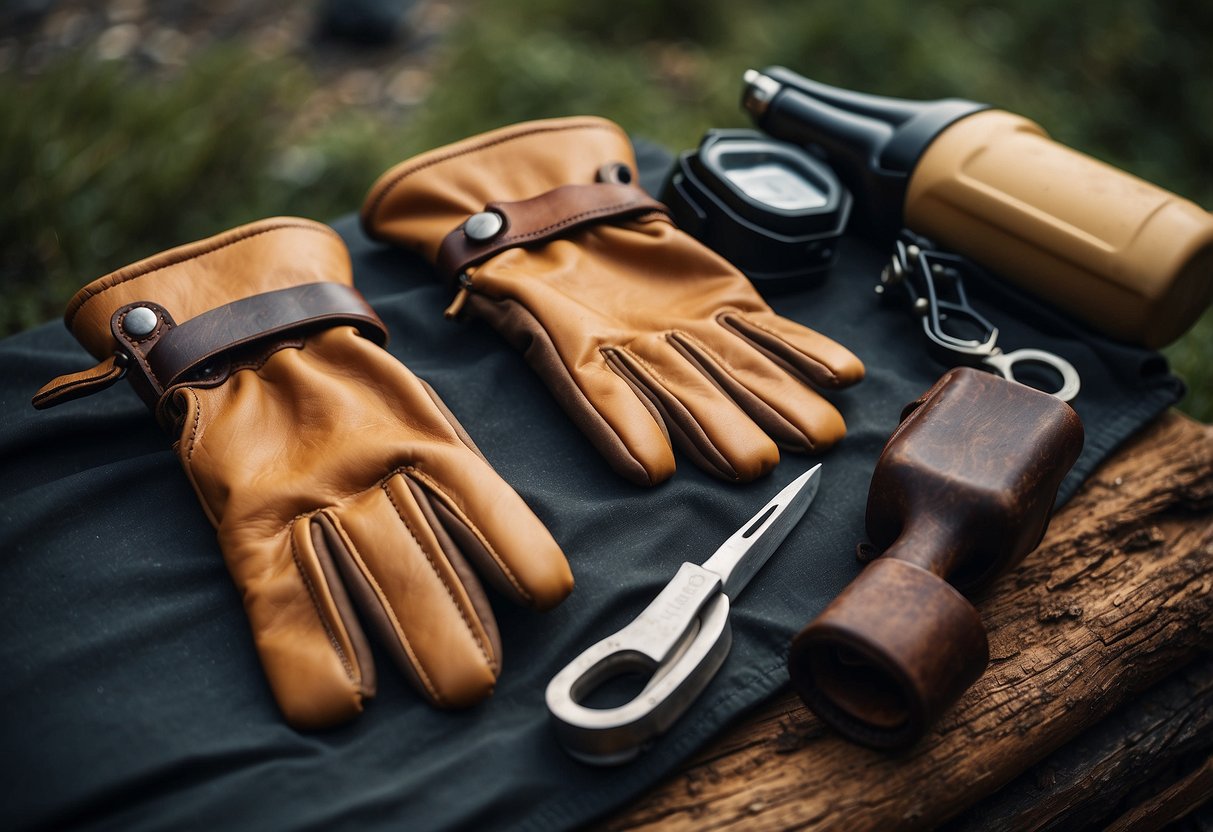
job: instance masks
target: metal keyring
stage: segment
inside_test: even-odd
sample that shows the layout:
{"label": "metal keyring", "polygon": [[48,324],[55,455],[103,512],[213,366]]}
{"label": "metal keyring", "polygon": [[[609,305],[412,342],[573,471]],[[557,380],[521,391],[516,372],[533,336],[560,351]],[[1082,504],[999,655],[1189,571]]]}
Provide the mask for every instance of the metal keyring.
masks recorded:
{"label": "metal keyring", "polygon": [[1064,401],[1068,402],[1074,399],[1080,391],[1080,377],[1073,365],[1053,353],[1033,348],[1023,348],[1007,353],[998,350],[982,359],[982,363],[992,368],[1000,375],[1008,380],[1026,383],[1015,375],[1015,364],[1035,364],[1043,366],[1060,375],[1061,383],[1056,391],[1045,391]]}

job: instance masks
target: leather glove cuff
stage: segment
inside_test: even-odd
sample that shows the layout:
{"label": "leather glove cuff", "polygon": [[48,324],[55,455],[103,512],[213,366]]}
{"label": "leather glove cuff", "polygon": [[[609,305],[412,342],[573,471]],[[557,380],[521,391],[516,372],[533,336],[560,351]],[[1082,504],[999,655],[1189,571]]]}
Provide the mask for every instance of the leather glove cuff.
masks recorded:
{"label": "leather glove cuff", "polygon": [[260,361],[279,348],[299,345],[299,337],[312,330],[350,324],[376,343],[386,343],[386,329],[351,284],[351,266],[341,239],[326,226],[303,219],[275,218],[255,223],[142,260],[88,284],[71,299],[64,322],[81,343],[102,362],[90,370],[61,377],[44,386],[34,397],[34,407],[44,408],[103,389],[125,375],[166,427],[176,416],[164,412],[165,393],[178,384],[212,386],[222,383],[234,369]]}
{"label": "leather glove cuff", "polygon": [[[362,224],[369,236],[413,249],[435,264],[445,238],[471,216],[485,211],[493,203],[522,203],[569,185],[617,184],[620,164],[634,175],[637,166],[629,138],[618,125],[598,117],[575,117],[527,122],[491,131],[420,155],[399,164],[382,175],[369,192],[362,210]],[[636,204],[632,213],[661,210],[659,202]],[[565,220],[579,211],[558,211],[553,221]],[[540,239],[514,240],[512,246],[535,242]],[[594,207],[610,204],[608,198]]]}

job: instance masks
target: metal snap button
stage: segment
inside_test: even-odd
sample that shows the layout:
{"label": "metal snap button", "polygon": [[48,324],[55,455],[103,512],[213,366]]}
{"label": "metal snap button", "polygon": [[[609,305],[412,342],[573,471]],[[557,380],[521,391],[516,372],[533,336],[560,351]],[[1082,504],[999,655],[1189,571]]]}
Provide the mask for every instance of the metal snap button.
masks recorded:
{"label": "metal snap button", "polygon": [[159,322],[159,317],[152,309],[145,307],[135,307],[125,314],[123,319],[122,328],[128,335],[138,338],[149,334],[155,330]]}
{"label": "metal snap button", "polygon": [[498,235],[504,227],[504,220],[500,214],[492,211],[483,211],[473,215],[464,223],[464,233],[470,239],[480,242],[486,241]]}

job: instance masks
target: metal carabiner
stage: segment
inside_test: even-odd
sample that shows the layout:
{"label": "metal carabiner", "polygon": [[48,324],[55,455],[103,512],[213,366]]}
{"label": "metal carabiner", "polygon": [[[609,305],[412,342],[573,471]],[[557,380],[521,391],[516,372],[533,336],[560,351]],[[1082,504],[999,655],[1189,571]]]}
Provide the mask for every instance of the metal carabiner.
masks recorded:
{"label": "metal carabiner", "polygon": [[[1027,348],[1005,353],[997,344],[999,330],[969,304],[964,286],[962,274],[977,267],[966,259],[957,255],[928,248],[926,241],[907,232],[897,243],[891,262],[882,272],[876,292],[883,297],[891,297],[889,290],[900,286],[909,300],[912,311],[920,316],[929,351],[942,363],[953,365],[958,363],[995,373],[1009,380],[1036,387],[1064,401],[1071,401],[1080,391],[1080,377],[1073,365],[1060,356],[1043,350]],[[1044,368],[1059,379],[1055,390],[1029,383],[1025,377],[1018,377],[1014,368],[1017,364]]]}

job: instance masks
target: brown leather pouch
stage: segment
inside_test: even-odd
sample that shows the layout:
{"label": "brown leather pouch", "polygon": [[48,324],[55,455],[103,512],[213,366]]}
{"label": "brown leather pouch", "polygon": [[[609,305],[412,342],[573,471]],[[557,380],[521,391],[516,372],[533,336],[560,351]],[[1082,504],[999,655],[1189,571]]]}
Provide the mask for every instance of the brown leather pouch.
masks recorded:
{"label": "brown leather pouch", "polygon": [[909,406],[878,460],[869,491],[866,522],[870,542],[881,554],[822,613],[794,638],[788,658],[792,682],[807,706],[849,738],[874,748],[909,746],[981,675],[988,663],[987,638],[978,613],[962,593],[970,593],[1015,564],[1038,545],[1045,531],[1060,482],[1081,452],[1084,431],[1076,413],[1066,403],[1034,389],[965,367],[947,372],[925,395]]}

